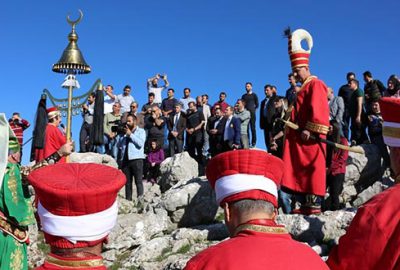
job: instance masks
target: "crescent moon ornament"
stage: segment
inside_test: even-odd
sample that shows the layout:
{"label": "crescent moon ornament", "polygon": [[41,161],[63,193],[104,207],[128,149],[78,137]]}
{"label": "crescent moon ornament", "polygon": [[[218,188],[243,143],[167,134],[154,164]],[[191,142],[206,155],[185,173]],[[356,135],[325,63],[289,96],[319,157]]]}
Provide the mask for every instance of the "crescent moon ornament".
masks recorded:
{"label": "crescent moon ornament", "polygon": [[80,22],[83,17],[83,12],[79,9],[78,8],[79,14],[78,20],[77,18],[75,21],[74,21],[70,19],[70,15],[67,15],[67,22],[73,27],[71,28],[75,28],[75,24],[76,25]]}

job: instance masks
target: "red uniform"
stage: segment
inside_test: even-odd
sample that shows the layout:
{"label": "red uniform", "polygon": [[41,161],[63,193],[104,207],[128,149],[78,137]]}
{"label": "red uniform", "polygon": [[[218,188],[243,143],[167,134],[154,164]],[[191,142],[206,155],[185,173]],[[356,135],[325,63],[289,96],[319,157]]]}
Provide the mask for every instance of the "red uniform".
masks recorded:
{"label": "red uniform", "polygon": [[[45,137],[44,148],[42,149],[37,149],[35,155],[35,160],[38,162],[46,158],[51,155],[55,152],[63,145],[66,143],[66,138],[59,129],[55,126],[51,124],[47,124],[45,133]],[[65,157],[64,157],[60,159],[59,163],[65,163]]]}
{"label": "red uniform", "polygon": [[375,196],[363,206],[359,208],[355,217],[349,227],[345,235],[340,238],[339,243],[331,252],[327,262],[330,268],[334,270],[348,270],[352,269],[375,270],[400,270],[400,213],[398,204],[400,196],[400,183]]}
{"label": "red uniform", "polygon": [[37,270],[48,270],[71,269],[87,269],[104,270],[108,269],[103,265],[103,258],[100,256],[90,256],[79,258],[67,258],[63,257],[50,253],[47,257],[42,266],[35,268]]}
{"label": "red uniform", "polygon": [[190,260],[186,265],[185,270],[217,270],[221,269],[238,270],[249,269],[253,270],[262,269],[295,269],[320,270],[329,269],[323,261],[311,248],[304,244],[294,241],[283,227],[270,220],[254,220],[238,227],[242,227],[235,237],[222,242],[203,251]]}
{"label": "red uniform", "polygon": [[322,196],[325,194],[326,182],[326,145],[311,139],[307,141],[301,139],[301,130],[307,130],[317,137],[325,138],[329,128],[329,108],[327,98],[327,87],[323,82],[315,77],[311,76],[304,83],[298,94],[296,103],[291,113],[291,121],[299,125],[300,131],[298,131],[287,128],[284,150],[283,159],[285,167],[285,174],[282,182],[282,186],[299,193],[312,194]]}

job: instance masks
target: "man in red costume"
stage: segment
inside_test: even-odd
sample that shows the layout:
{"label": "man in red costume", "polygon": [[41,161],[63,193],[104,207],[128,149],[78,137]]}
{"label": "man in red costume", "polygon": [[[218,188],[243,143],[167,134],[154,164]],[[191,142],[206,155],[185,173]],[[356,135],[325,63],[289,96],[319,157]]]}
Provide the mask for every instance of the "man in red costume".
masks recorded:
{"label": "man in red costume", "polygon": [[[324,196],[326,188],[326,146],[320,142],[310,139],[310,135],[317,137],[325,138],[329,130],[329,108],[327,100],[327,87],[324,82],[311,75],[309,67],[309,57],[313,43],[311,35],[306,31],[302,29],[298,29],[289,35],[289,52],[293,74],[298,82],[303,83],[297,94],[296,102],[289,109],[291,112],[290,121],[297,124],[300,130],[287,129],[283,155],[283,159],[285,166],[285,175],[282,182],[282,186],[296,193],[305,194],[305,200],[300,208],[296,211],[303,214],[313,214],[320,213],[320,207],[316,200],[318,196]],[[301,46],[301,42],[304,38],[308,41],[309,50],[305,51]]]}
{"label": "man in red costume", "polygon": [[383,131],[384,141],[390,148],[390,152],[391,166],[395,175],[395,185],[374,197],[358,209],[357,213],[349,227],[345,235],[340,238],[339,245],[333,248],[327,262],[330,268],[334,270],[348,270],[352,269],[375,270],[396,270],[400,269],[400,213],[399,209],[400,187],[400,111],[400,99],[396,98],[383,98],[379,101],[383,120],[384,118]]}
{"label": "man in red costume", "polygon": [[[48,123],[45,132],[44,145],[43,149],[36,149],[35,158],[36,162],[39,162],[46,158],[61,148],[66,142],[66,138],[62,132],[58,128],[62,120],[60,112],[55,106],[51,108],[47,109]],[[65,163],[65,156],[58,162],[61,163]]]}
{"label": "man in red costume", "polygon": [[210,184],[215,190],[217,203],[224,209],[225,223],[232,238],[207,249],[199,253],[188,262],[185,269],[190,270],[222,269],[237,270],[249,269],[253,270],[270,269],[282,270],[287,269],[295,269],[322,270],[328,268],[318,255],[307,245],[294,241],[284,227],[275,222],[277,203],[277,190],[283,175],[283,161],[261,150],[237,150],[223,153],[211,159],[207,167],[207,177]]}
{"label": "man in red costume", "polygon": [[116,223],[118,213],[117,194],[126,181],[125,175],[121,171],[105,165],[91,164],[65,163],[41,168],[31,173],[28,177],[30,184],[34,187],[38,200],[37,211],[46,242],[50,247],[50,252],[45,259],[44,264],[36,269],[46,269],[50,270],[61,269],[89,269],[106,270],[101,255],[102,245],[107,239],[110,232]]}

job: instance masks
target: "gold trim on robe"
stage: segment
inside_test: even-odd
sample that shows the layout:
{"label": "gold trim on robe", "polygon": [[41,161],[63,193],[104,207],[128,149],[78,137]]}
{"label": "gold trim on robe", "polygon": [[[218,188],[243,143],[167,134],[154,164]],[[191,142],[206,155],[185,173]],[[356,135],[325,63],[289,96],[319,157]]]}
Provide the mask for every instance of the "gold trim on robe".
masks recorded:
{"label": "gold trim on robe", "polygon": [[288,231],[283,227],[277,227],[261,225],[253,224],[242,224],[236,228],[234,236],[235,235],[236,235],[241,231],[245,230],[249,230],[259,232],[265,233],[280,234],[288,234]]}
{"label": "gold trim on robe", "polygon": [[329,126],[326,126],[321,124],[313,123],[309,121],[306,124],[305,128],[310,131],[313,132],[323,134],[325,135],[328,134],[329,130]]}
{"label": "gold trim on robe", "polygon": [[103,263],[103,259],[81,259],[77,258],[76,260],[65,260],[48,255],[46,259],[47,263],[59,266],[66,267],[80,268],[93,267],[99,267],[104,265]]}

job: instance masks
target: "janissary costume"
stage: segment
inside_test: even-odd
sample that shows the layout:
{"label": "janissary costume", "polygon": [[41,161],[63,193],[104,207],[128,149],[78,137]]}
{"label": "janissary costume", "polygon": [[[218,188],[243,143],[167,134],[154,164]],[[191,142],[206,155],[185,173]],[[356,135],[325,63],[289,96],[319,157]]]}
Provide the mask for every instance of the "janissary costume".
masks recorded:
{"label": "janissary costume", "polygon": [[106,241],[108,235],[116,223],[118,211],[117,196],[119,190],[125,185],[126,179],[124,174],[118,170],[108,166],[95,164],[61,163],[55,165],[42,168],[31,173],[28,177],[29,182],[33,186],[38,197],[38,213],[46,242],[51,248],[51,252],[46,258],[44,264],[36,269],[106,269],[100,253],[93,253],[91,250]]}
{"label": "janissary costume", "polygon": [[23,188],[20,171],[20,166],[17,160],[10,162],[8,160],[9,155],[17,153],[21,150],[17,139],[11,130],[4,114],[0,114],[0,270],[13,270],[28,269],[27,260],[28,226],[35,222],[30,198]]}
{"label": "janissary costume", "polygon": [[[309,247],[299,242],[294,241],[283,226],[279,225],[272,219],[252,219],[238,226],[233,237],[209,248],[199,253],[188,262],[185,268],[187,270],[210,270],[221,269],[238,270],[249,269],[253,270],[264,269],[311,269],[319,270],[328,269],[326,265],[316,253]],[[211,185],[215,190],[217,202],[221,205],[232,203],[245,199],[256,200],[263,200],[271,203],[277,208],[277,188],[280,184],[283,173],[283,163],[280,159],[260,150],[239,150],[222,153],[211,159],[207,168],[207,177]]]}
{"label": "janissary costume", "polygon": [[[334,247],[331,252],[327,263],[332,270],[348,270],[352,269],[375,270],[400,270],[400,213],[399,209],[400,189],[400,176],[398,171],[396,176],[396,184],[392,187],[375,196],[359,208],[345,235],[340,238],[338,246]],[[391,147],[391,151],[399,151],[400,145],[400,99],[396,98],[382,98],[379,103],[384,121],[383,128],[383,133],[385,144]]]}
{"label": "janissary costume", "polygon": [[[290,107],[291,112],[290,121],[297,124],[300,130],[286,129],[283,158],[285,169],[285,175],[281,185],[295,192],[306,194],[311,194],[320,196],[324,196],[326,189],[326,170],[325,166],[326,158],[326,145],[311,139],[307,141],[302,140],[301,135],[302,130],[307,130],[316,137],[325,138],[329,128],[329,108],[327,100],[327,86],[315,76],[309,76],[303,83],[300,90],[297,94],[297,99],[294,105]],[[289,36],[289,52],[292,69],[309,66],[309,58],[312,46],[312,37],[308,32],[302,29],[298,29]],[[301,46],[301,41],[304,39],[308,40],[309,50],[305,51]]]}
{"label": "janissary costume", "polygon": [[[35,158],[36,162],[41,161],[57,151],[60,147],[66,143],[66,138],[62,132],[60,131],[58,127],[48,122],[45,132],[44,145],[43,149],[37,149],[35,154]],[[52,107],[47,110],[48,120],[60,116],[60,111],[56,107]],[[65,158],[63,158],[58,162],[65,163]]]}

